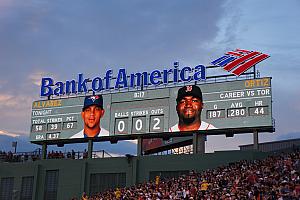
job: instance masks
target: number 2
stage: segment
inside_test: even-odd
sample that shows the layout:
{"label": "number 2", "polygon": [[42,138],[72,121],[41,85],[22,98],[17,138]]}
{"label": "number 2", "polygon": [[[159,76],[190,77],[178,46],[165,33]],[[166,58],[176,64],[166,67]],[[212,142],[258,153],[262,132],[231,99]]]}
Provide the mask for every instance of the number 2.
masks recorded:
{"label": "number 2", "polygon": [[160,119],[159,118],[155,118],[153,119],[155,123],[156,120],[156,122],[153,127],[153,130],[160,130],[160,127],[158,126],[160,123]]}

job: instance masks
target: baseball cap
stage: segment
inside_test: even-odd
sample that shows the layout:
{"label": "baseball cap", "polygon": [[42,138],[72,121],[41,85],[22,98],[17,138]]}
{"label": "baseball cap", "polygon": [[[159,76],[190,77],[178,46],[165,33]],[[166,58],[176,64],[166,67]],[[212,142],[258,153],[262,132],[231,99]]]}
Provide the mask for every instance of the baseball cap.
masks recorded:
{"label": "baseball cap", "polygon": [[176,101],[179,102],[183,97],[187,96],[191,96],[199,98],[202,102],[202,94],[201,90],[198,86],[194,85],[190,85],[192,86],[184,86],[178,90],[178,93]]}
{"label": "baseball cap", "polygon": [[103,110],[103,99],[102,95],[94,95],[92,96],[86,96],[84,100],[84,103],[83,110],[92,105],[95,105],[102,108]]}

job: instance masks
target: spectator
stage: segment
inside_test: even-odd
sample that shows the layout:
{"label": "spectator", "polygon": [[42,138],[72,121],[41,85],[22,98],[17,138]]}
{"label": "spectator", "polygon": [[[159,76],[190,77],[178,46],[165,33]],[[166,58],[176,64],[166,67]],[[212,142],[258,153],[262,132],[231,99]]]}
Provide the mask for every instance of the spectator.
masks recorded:
{"label": "spectator", "polygon": [[159,200],[168,199],[223,199],[227,200],[244,199],[264,199],[268,200],[279,199],[300,199],[300,178],[297,170],[300,154],[299,150],[289,154],[282,154],[278,156],[272,156],[263,160],[245,161],[245,160],[225,166],[207,170],[200,173],[191,172],[187,175],[183,175],[177,178],[166,179],[161,177],[159,181],[155,180],[127,188],[124,188],[97,193],[92,195],[89,199],[105,200],[108,199],[121,199],[125,200],[138,199],[146,200],[151,199]]}

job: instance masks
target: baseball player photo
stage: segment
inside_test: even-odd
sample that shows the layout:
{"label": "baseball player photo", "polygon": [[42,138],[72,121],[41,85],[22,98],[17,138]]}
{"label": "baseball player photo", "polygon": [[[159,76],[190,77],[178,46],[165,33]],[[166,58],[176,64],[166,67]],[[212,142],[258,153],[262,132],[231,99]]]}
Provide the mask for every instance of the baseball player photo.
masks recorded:
{"label": "baseball player photo", "polygon": [[84,129],[72,136],[70,137],[73,138],[81,138],[94,137],[109,136],[109,132],[102,127],[100,125],[101,118],[104,116],[105,111],[103,108],[103,99],[102,95],[95,95],[91,96],[86,96],[84,100],[84,105],[82,109],[81,115],[84,125]]}
{"label": "baseball player photo", "polygon": [[176,110],[178,115],[179,121],[178,123],[173,126],[169,128],[169,132],[182,132],[187,131],[204,130],[217,129],[211,124],[201,120],[201,114],[203,107],[203,101],[201,89],[197,86],[196,85],[192,85],[190,86],[185,86],[179,89],[178,92],[176,100],[177,104],[176,105]]}

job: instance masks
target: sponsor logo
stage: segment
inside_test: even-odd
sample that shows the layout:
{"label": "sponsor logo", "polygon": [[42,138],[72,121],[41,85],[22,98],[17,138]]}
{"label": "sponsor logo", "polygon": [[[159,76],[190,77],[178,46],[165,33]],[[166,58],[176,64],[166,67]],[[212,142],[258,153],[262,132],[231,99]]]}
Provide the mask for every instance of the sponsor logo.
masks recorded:
{"label": "sponsor logo", "polygon": [[186,86],[186,92],[188,92],[192,91],[192,86]]}
{"label": "sponsor logo", "polygon": [[91,96],[90,98],[94,103],[96,99],[100,99],[99,98],[98,96]]}
{"label": "sponsor logo", "polygon": [[260,52],[240,49],[236,49],[235,51],[230,51],[226,53],[225,54],[225,55],[211,62],[214,65],[218,66],[223,67],[223,69],[237,76],[239,76],[243,73],[245,72],[253,66],[271,56],[268,55]]}
{"label": "sponsor logo", "polygon": [[145,72],[128,73],[125,68],[120,68],[115,76],[114,75],[112,70],[107,70],[104,76],[101,77],[99,76],[92,78],[85,78],[82,73],[78,74],[77,79],[67,80],[63,82],[59,81],[55,82],[52,77],[46,77],[42,78],[41,85],[40,96],[43,97],[54,95],[58,96],[75,94],[76,95],[79,93],[87,93],[91,91],[96,92],[102,92],[108,90],[115,90],[119,91],[123,89],[128,91],[128,89],[147,87],[155,87],[161,85],[166,85],[179,83],[183,83],[193,81],[202,81],[206,80],[206,67],[203,65],[198,65],[194,67],[185,66],[179,70],[179,62],[174,62],[173,68],[160,70],[155,70],[150,72],[144,71]]}

